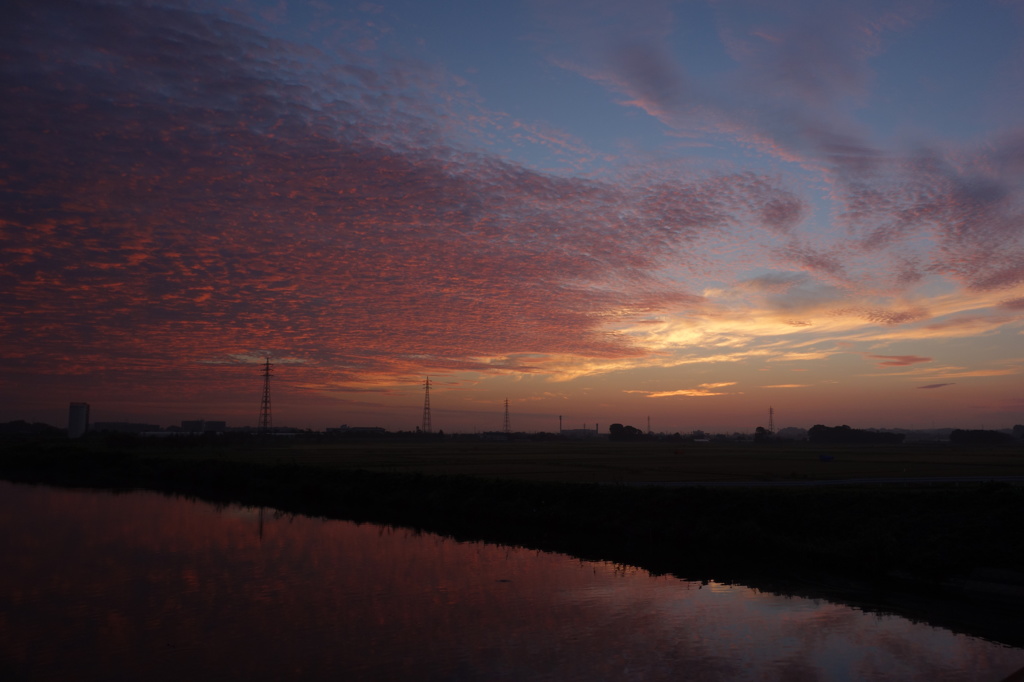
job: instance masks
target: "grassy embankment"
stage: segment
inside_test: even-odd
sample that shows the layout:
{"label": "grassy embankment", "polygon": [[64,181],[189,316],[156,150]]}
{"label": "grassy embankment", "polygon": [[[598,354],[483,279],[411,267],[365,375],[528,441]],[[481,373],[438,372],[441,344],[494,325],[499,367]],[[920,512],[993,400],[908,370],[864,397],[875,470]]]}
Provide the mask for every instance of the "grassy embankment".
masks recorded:
{"label": "grassy embankment", "polygon": [[594,443],[369,442],[340,445],[277,441],[256,447],[252,442],[233,447],[162,447],[121,451],[87,443],[8,449],[0,458],[0,476],[9,480],[118,489],[141,488],[310,515],[411,526],[463,538],[501,542],[630,564],[691,579],[733,580],[757,586],[774,585],[806,593],[809,586],[853,592],[870,601],[894,590],[946,601],[971,601],[999,585],[1000,602],[986,602],[988,623],[998,623],[996,612],[1024,602],[1024,544],[1017,539],[1024,524],[1024,486],[1001,483],[965,484],[899,484],[814,487],[639,487],[618,484],[644,482],[942,476],[1017,475],[1024,472],[1021,449],[965,452],[948,448],[832,449],[697,445]]}

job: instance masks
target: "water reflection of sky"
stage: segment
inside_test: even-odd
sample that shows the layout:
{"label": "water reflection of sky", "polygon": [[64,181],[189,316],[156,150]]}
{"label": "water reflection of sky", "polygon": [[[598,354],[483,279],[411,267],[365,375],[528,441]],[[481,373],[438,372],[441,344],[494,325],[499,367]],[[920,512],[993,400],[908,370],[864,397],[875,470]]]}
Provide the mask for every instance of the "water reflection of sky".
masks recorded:
{"label": "water reflection of sky", "polygon": [[998,680],[1024,665],[1024,653],[893,617],[880,617],[829,603],[782,597],[714,583],[703,586],[635,569],[528,550],[446,540],[436,536],[369,525],[265,514],[261,539],[256,512],[216,507],[144,493],[118,495],[0,484],[0,536],[5,538],[0,566],[0,655],[23,679],[202,679],[583,680]]}

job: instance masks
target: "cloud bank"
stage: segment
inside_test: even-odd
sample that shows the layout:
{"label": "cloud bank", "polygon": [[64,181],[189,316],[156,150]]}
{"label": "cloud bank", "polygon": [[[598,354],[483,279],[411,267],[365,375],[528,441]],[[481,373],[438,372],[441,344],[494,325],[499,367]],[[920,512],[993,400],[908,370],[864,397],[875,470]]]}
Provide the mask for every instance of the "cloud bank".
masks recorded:
{"label": "cloud bank", "polygon": [[[722,66],[706,71],[692,67],[677,43],[681,8],[652,0],[639,13],[613,1],[590,13],[571,2],[536,10],[547,28],[534,35],[540,60],[605,87],[617,107],[655,119],[686,155],[604,154],[559,127],[489,110],[461,73],[385,48],[387,32],[367,33],[372,22],[331,19],[331,43],[300,41],[267,20],[214,2],[16,1],[1,33],[0,180],[0,364],[14,386],[39,376],[82,377],[116,386],[170,385],[187,398],[212,366],[234,367],[223,388],[250,383],[252,358],[294,357],[292,380],[306,390],[332,392],[412,381],[424,373],[538,373],[563,379],[644,366],[750,360],[815,360],[843,353],[839,345],[987,334],[1021,326],[1024,269],[1024,128],[1010,126],[978,139],[888,145],[857,113],[870,102],[889,41],[928,23],[929,4],[788,3],[766,14],[745,5],[711,5]],[[602,172],[555,172],[499,152],[505,142],[554,148],[571,169],[608,161]],[[731,158],[700,164],[688,155],[701,144],[742,150]],[[649,393],[650,397],[717,395],[722,383]],[[919,355],[871,355],[887,368],[931,361]]]}

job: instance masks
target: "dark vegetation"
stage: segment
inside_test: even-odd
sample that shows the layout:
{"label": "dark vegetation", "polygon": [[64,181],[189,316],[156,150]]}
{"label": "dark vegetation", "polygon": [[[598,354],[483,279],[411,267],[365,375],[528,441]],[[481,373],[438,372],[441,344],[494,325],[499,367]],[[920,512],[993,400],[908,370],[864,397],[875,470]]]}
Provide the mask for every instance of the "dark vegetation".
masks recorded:
{"label": "dark vegetation", "polygon": [[615,441],[631,441],[644,439],[646,436],[642,430],[630,425],[623,425],[619,423],[612,423],[609,428],[609,439]]}
{"label": "dark vegetation", "polygon": [[[500,475],[520,461],[539,471],[530,449],[541,445],[492,444],[485,453],[493,468],[489,475],[429,475],[399,471],[395,444],[343,459],[344,452],[270,439],[220,441],[208,435],[156,449],[151,440],[114,442],[53,440],[6,447],[0,457],[0,477],[18,482],[124,490],[142,488],[223,503],[273,507],[285,512],[411,527],[458,537],[524,546],[633,565],[686,578],[739,582],[761,588],[831,598],[904,613],[1021,646],[1024,636],[1016,633],[1024,592],[1024,544],[1016,540],[1024,522],[1024,487],[1007,483],[866,485],[830,487],[672,487],[515,480]],[[400,455],[447,472],[457,450],[453,445],[413,445]],[[608,457],[657,461],[638,444],[604,444]],[[368,471],[366,462],[390,457],[389,471]],[[722,451],[708,450],[716,458],[723,469]],[[669,451],[674,462],[686,459],[676,451]],[[1019,462],[1018,447],[1006,457]],[[595,455],[581,461],[604,462]]]}
{"label": "dark vegetation", "polygon": [[955,445],[988,446],[1003,446],[1013,444],[1015,439],[1013,435],[993,430],[970,430],[956,429],[951,432],[950,437],[950,442]]}
{"label": "dark vegetation", "polygon": [[884,445],[902,443],[905,437],[903,434],[882,431],[855,429],[847,425],[828,427],[818,424],[808,430],[807,437],[811,443],[820,444]]}
{"label": "dark vegetation", "polygon": [[48,424],[35,422],[30,423],[24,420],[16,420],[0,424],[0,437],[6,442],[36,440],[43,438],[63,438],[66,434],[66,430],[55,427]]}

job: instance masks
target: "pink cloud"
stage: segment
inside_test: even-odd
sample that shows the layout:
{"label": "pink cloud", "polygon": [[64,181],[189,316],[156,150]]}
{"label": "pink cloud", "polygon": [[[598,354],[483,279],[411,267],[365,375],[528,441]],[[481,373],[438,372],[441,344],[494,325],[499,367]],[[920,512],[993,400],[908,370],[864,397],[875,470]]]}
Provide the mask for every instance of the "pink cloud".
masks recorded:
{"label": "pink cloud", "polygon": [[[840,196],[847,207],[842,219],[851,231],[861,234],[863,248],[873,251],[888,249],[904,258],[902,281],[913,282],[930,273],[944,275],[978,291],[1005,288],[1024,282],[1024,241],[1019,226],[1022,215],[1019,207],[1024,199],[1024,166],[1012,155],[994,145],[960,152],[932,150],[898,164],[891,161],[883,172],[864,175],[848,182]],[[922,236],[930,242],[928,250],[919,250]]]}
{"label": "pink cloud", "polygon": [[[670,38],[685,10],[663,3],[646,3],[642,12],[623,2],[602,3],[600,12],[584,12],[581,3],[567,3],[557,21],[562,41],[576,51],[571,58],[563,57],[558,62],[625,95],[627,104],[641,108],[685,137],[720,133],[823,174],[840,208],[838,221],[858,243],[832,246],[811,243],[787,245],[775,253],[784,262],[823,276],[875,287],[907,288],[936,273],[978,290],[1007,288],[1024,282],[1024,240],[1019,230],[1024,189],[1024,133],[1013,129],[971,150],[919,148],[919,152],[881,150],[854,111],[869,98],[875,79],[871,60],[884,55],[891,39],[943,11],[926,0],[890,5],[791,2],[766,7],[761,3],[717,3],[714,8],[721,40],[737,65],[732,72],[717,73],[714,82],[687,71]],[[764,201],[758,219],[766,228],[788,232],[808,214],[803,197]],[[876,266],[859,272],[853,261],[868,253],[885,259],[889,274],[881,279]]]}
{"label": "pink cloud", "polygon": [[807,276],[802,273],[771,273],[741,282],[741,286],[756,291],[761,291],[771,293],[783,293],[795,286],[807,282]]}
{"label": "pink cloud", "polygon": [[880,366],[905,366],[920,363],[932,362],[932,358],[909,355],[876,355],[866,354],[866,357],[882,360],[884,361],[877,364]]}
{"label": "pink cloud", "polygon": [[[785,3],[767,8],[749,3],[717,4],[714,8],[722,41],[737,64],[734,71],[716,75],[716,82],[706,81],[685,69],[668,39],[677,20],[669,5],[658,4],[656,14],[633,13],[625,3],[609,3],[582,29],[574,30],[567,19],[560,24],[565,35],[577,37],[574,70],[626,95],[626,103],[643,109],[683,135],[724,134],[774,155],[823,172],[841,209],[838,220],[859,243],[846,245],[792,244],[776,250],[778,259],[818,275],[867,286],[907,288],[936,273],[978,290],[1008,288],[1024,282],[1024,241],[1019,230],[1024,189],[1024,135],[1017,129],[973,150],[925,149],[915,155],[905,151],[882,151],[853,112],[869,98],[875,78],[871,60],[885,53],[888,38],[918,25],[939,10],[924,0],[895,7],[845,3]],[[804,198],[766,200],[757,219],[766,228],[788,232],[808,215]],[[887,260],[888,276],[880,278],[877,267],[859,270],[853,262],[868,253]],[[628,25],[626,46],[613,39],[621,25]],[[601,44],[609,53],[599,59]]]}
{"label": "pink cloud", "polygon": [[836,252],[824,251],[809,245],[794,244],[778,249],[781,256],[810,272],[837,278],[845,277],[845,267],[837,249]]}
{"label": "pink cloud", "polygon": [[972,316],[955,317],[926,325],[923,329],[935,331],[940,330],[977,327],[985,328],[998,323],[1002,320],[998,317]]}
{"label": "pink cloud", "polygon": [[613,49],[611,60],[617,67],[617,75],[622,82],[626,83],[635,105],[657,116],[664,116],[685,106],[690,93],[685,74],[681,68],[661,45],[645,41],[617,45]]}
{"label": "pink cloud", "polygon": [[[59,29],[51,32],[28,11],[23,52],[14,55],[18,118],[4,154],[10,169],[0,248],[16,255],[0,266],[9,296],[0,302],[0,350],[20,366],[58,374],[104,370],[136,379],[154,367],[248,354],[293,355],[307,361],[292,372],[297,385],[339,384],[383,376],[399,379],[431,369],[534,372],[531,363],[493,363],[487,359],[525,353],[629,358],[644,353],[625,337],[605,331],[609,321],[698,302],[699,297],[649,274],[702,235],[726,230],[754,214],[775,230],[789,229],[803,214],[802,201],[767,178],[746,172],[684,181],[665,173],[643,173],[620,183],[546,175],[493,156],[464,152],[442,143],[443,102],[429,92],[432,77],[413,66],[383,68],[347,52],[348,67],[313,73],[291,51],[243,25],[201,13],[147,6],[68,2]],[[323,101],[320,92],[345,93],[345,101]],[[43,68],[36,55],[53,54],[54,64]],[[173,28],[174,46],[160,39]],[[323,89],[295,86],[312,81]]]}
{"label": "pink cloud", "polygon": [[896,311],[879,309],[865,310],[858,311],[861,316],[870,321],[886,325],[896,325],[919,320],[927,316],[927,312],[919,309],[915,310]]}
{"label": "pink cloud", "polygon": [[[712,7],[739,65],[713,82],[686,68],[670,38],[678,4],[652,0],[635,12],[629,3],[562,3],[543,12],[566,12],[560,36],[579,50],[564,61],[673,127],[671,143],[719,145],[723,136],[779,160],[777,175],[742,171],[736,158],[698,175],[687,160],[574,176],[562,171],[588,165],[597,155],[580,140],[545,124],[484,112],[464,80],[411,58],[391,59],[375,35],[351,35],[339,27],[330,61],[308,48],[273,39],[245,20],[168,4],[69,1],[21,8],[4,46],[10,97],[5,101],[0,282],[0,360],[12,395],[38,373],[148,391],[196,392],[185,379],[205,376],[211,359],[285,353],[304,360],[290,369],[292,385],[336,390],[384,378],[397,382],[425,371],[537,372],[545,355],[632,359],[648,353],[626,334],[608,332],[702,305],[696,280],[677,275],[719,268],[709,279],[728,287],[732,271],[786,270],[742,282],[795,326],[809,326],[814,310],[837,310],[886,326],[921,320],[925,309],[867,300],[943,279],[974,289],[1005,289],[1023,281],[1024,133],[1018,131],[977,147],[921,149],[915,156],[880,153],[850,113],[873,84],[869,58],[881,48],[880,37],[914,20],[868,6],[762,7],[754,23],[725,3]],[[566,161],[558,173],[533,170],[465,141],[504,126],[509,140],[542,147]],[[250,369],[240,360],[217,367],[225,396],[251,380]],[[820,210],[818,191],[828,191],[838,213]],[[1021,310],[1019,294],[1007,292],[1003,309]],[[896,367],[914,356],[870,356]],[[821,181],[797,190],[805,172]],[[962,317],[926,328],[973,323]],[[577,39],[567,32],[584,15]]]}

